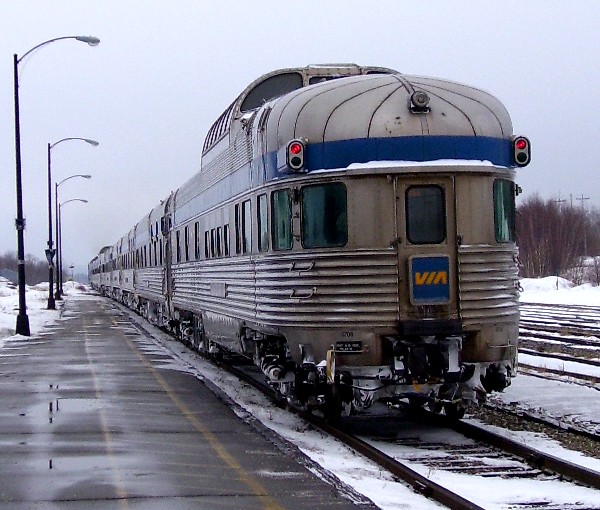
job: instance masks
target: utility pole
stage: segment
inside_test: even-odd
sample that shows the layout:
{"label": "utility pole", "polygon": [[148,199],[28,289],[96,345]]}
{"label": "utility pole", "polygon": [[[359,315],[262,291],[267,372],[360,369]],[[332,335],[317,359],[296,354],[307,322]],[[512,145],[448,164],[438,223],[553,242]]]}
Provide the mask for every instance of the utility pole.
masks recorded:
{"label": "utility pole", "polygon": [[589,197],[585,197],[582,193],[581,197],[578,197],[575,199],[581,201],[581,205],[583,210],[585,211],[585,206],[584,201],[590,199]]}
{"label": "utility pole", "polygon": [[[589,197],[587,197],[582,194],[581,197],[577,197],[577,200],[581,201],[581,205],[584,216],[586,215],[585,204],[585,200],[589,200]],[[584,251],[583,255],[587,257],[587,221],[584,227]]]}

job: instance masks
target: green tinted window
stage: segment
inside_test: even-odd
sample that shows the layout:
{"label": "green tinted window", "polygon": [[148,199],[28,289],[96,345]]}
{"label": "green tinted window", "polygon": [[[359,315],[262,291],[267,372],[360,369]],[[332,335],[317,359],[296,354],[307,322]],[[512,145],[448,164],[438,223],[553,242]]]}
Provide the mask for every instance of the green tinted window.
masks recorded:
{"label": "green tinted window", "polygon": [[246,253],[251,252],[252,248],[251,234],[252,232],[251,207],[251,200],[247,200],[242,203],[242,218],[241,222],[242,226],[242,237],[241,242],[242,253]]}
{"label": "green tinted window", "polygon": [[428,185],[426,186],[411,186],[406,193],[406,213],[407,237],[410,243],[415,244],[438,244],[444,241],[446,237],[446,216],[445,209],[444,190],[440,186],[434,185]]}
{"label": "green tinted window", "polygon": [[268,231],[267,208],[267,197],[264,193],[258,197],[257,219],[258,225],[258,248],[260,252],[268,250],[268,238],[269,236]]}
{"label": "green tinted window", "polygon": [[347,212],[347,202],[346,187],[341,183],[328,184],[304,187],[302,191],[302,243],[305,248],[312,248],[342,246],[346,244],[348,239]]}
{"label": "green tinted window", "polygon": [[493,190],[494,206],[495,237],[497,242],[511,242],[515,241],[515,197],[514,182],[500,179],[494,182]]}
{"label": "green tinted window", "polygon": [[292,203],[290,194],[290,190],[285,189],[276,191],[272,194],[272,225],[273,249],[278,250],[287,250],[292,248],[293,241],[292,228]]}

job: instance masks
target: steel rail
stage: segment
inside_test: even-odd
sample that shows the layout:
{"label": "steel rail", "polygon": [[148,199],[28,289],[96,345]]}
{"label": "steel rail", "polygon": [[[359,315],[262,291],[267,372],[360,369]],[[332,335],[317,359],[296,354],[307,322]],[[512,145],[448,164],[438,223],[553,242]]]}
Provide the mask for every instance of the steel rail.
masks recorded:
{"label": "steel rail", "polygon": [[452,429],[472,439],[482,441],[489,444],[520,457],[530,465],[541,470],[549,470],[575,481],[596,489],[600,489],[600,472],[591,469],[565,460],[533,448],[529,446],[511,439],[469,422],[463,421],[457,421],[451,424]]}
{"label": "steel rail", "polygon": [[518,351],[521,354],[525,354],[538,357],[543,357],[560,360],[574,363],[578,363],[591,366],[600,367],[600,361],[596,359],[579,358],[563,354],[537,351],[532,349],[523,348],[519,348]]}
{"label": "steel rail", "polygon": [[530,413],[526,410],[514,409],[508,406],[495,403],[491,403],[488,401],[482,405],[487,409],[499,413],[507,414],[518,418],[563,432],[567,433],[600,443],[600,433],[593,432],[569,423],[562,422],[556,419],[550,419]]}
{"label": "steel rail", "polygon": [[[585,374],[571,372],[562,370],[536,366],[527,364],[520,361],[519,364],[519,370],[524,368],[527,370],[526,374],[531,376],[554,380],[557,380],[554,378],[547,377],[543,374],[547,373],[559,376],[567,377],[575,380],[582,381],[591,382],[592,384],[596,384],[600,383],[600,376],[596,376]],[[591,388],[600,390],[600,388],[591,387]],[[590,387],[587,383],[585,387]]]}
{"label": "steel rail", "polygon": [[483,510],[483,508],[446,488],[430,480],[416,471],[398,461],[353,435],[347,433],[328,423],[323,419],[309,412],[296,409],[274,399],[272,390],[242,370],[223,361],[217,364],[263,393],[278,405],[297,415],[309,423],[314,427],[335,438],[377,464],[395,476],[411,485],[415,491],[453,510]]}
{"label": "steel rail", "polygon": [[555,342],[561,344],[567,344],[590,347],[596,347],[600,348],[600,338],[596,338],[596,340],[589,339],[589,335],[587,338],[580,338],[579,335],[560,336],[549,334],[554,332],[560,334],[559,328],[555,331],[546,330],[546,332],[537,332],[537,330],[528,328],[521,327],[519,335],[520,340],[546,341]]}

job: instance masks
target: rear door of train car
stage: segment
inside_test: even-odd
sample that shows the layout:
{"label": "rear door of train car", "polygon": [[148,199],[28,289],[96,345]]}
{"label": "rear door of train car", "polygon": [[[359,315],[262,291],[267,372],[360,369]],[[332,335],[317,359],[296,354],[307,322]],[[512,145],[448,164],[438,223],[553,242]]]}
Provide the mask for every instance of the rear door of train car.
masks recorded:
{"label": "rear door of train car", "polygon": [[[454,182],[454,177],[436,174],[418,174],[398,176],[395,181],[397,244],[398,249],[400,321],[408,324],[425,319],[430,319],[442,321],[458,319],[457,292],[457,269],[456,220]],[[427,335],[427,329],[421,332]]]}

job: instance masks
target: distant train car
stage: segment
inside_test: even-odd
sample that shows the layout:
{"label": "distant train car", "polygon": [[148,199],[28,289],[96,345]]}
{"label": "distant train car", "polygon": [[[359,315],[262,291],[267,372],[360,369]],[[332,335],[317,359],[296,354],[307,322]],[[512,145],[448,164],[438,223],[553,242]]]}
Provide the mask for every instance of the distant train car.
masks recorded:
{"label": "distant train car", "polygon": [[167,197],[114,246],[103,249],[90,265],[90,279],[97,289],[139,311],[152,322],[175,332],[183,341],[206,352],[233,351],[253,359],[279,394],[308,407],[322,408],[330,417],[366,410],[374,401],[406,401],[460,418],[468,405],[506,387],[517,370],[518,315],[518,252],[515,242],[515,168],[529,163],[530,150],[528,138],[514,136],[509,115],[501,103],[485,92],[450,81],[404,75],[390,69],[349,65],[326,65],[278,70],[261,77],[246,88],[209,129],[203,148],[200,172]]}

